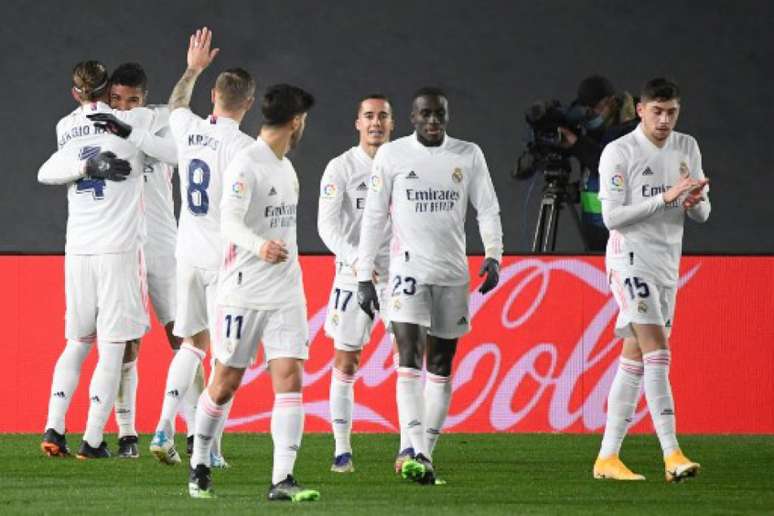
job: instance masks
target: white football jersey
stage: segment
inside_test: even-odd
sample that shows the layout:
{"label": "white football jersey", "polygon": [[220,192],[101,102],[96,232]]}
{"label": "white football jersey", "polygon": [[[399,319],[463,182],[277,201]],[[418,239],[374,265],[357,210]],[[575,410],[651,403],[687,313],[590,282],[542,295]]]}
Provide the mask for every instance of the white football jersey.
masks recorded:
{"label": "white football jersey", "polygon": [[181,206],[178,233],[176,257],[192,266],[210,270],[217,270],[220,264],[222,245],[220,234],[220,201],[222,194],[222,175],[235,155],[254,140],[239,130],[239,124],[231,119],[211,115],[204,119],[194,114],[187,108],[177,108],[170,115],[170,127],[178,149],[178,168],[181,192]]}
{"label": "white football jersey", "polygon": [[[356,264],[362,217],[368,191],[373,159],[358,145],[331,160],[325,170],[321,180],[318,210],[318,230],[321,238],[330,251],[336,255],[336,261],[351,266]],[[388,265],[389,257],[389,240],[391,233],[391,227],[388,220],[383,229],[382,244],[375,259],[376,270],[385,274]]]}
{"label": "white football jersey", "polygon": [[81,106],[60,120],[56,127],[58,147],[70,161],[87,159],[101,152],[112,151],[117,157],[130,161],[131,173],[125,181],[118,182],[84,177],[70,184],[68,188],[68,211],[67,234],[65,252],[69,254],[102,254],[134,251],[141,244],[144,227],[144,217],[142,201],[143,154],[130,142],[98,128],[85,116],[98,113],[111,113],[133,127],[148,130],[154,125],[155,115],[151,110],[139,108],[129,111],[115,111],[101,101]]}
{"label": "white football jersey", "polygon": [[390,262],[390,274],[407,276],[425,284],[448,286],[468,284],[469,278],[466,250],[465,221],[468,201],[476,208],[479,228],[487,256],[501,261],[503,247],[499,205],[483,153],[477,145],[447,136],[439,147],[426,147],[418,141],[416,133],[381,146],[375,158],[363,218],[357,266],[358,281],[370,280],[376,254],[383,241],[383,229],[390,215],[392,220],[392,234]]}
{"label": "white football jersey", "polygon": [[[678,279],[685,214],[686,210],[682,208],[682,197],[669,204],[664,204],[662,194],[678,182],[681,178],[689,175],[696,179],[704,179],[700,152],[696,140],[687,134],[672,132],[662,148],[655,146],[639,126],[634,131],[608,144],[603,151],[600,161],[600,188],[599,197],[603,204],[603,211],[609,206],[634,206],[648,203],[652,205],[652,213],[636,222],[611,230],[606,251],[607,269],[623,270],[645,276],[665,286],[674,286]],[[703,205],[700,209],[709,210],[709,201],[705,191]]]}
{"label": "white football jersey", "polygon": [[299,185],[296,173],[291,163],[286,157],[280,160],[261,137],[241,152],[228,167],[224,180],[225,185],[221,207],[224,217],[234,215],[240,219],[251,233],[264,240],[281,240],[286,243],[288,254],[287,261],[271,265],[257,256],[259,249],[246,249],[228,241],[219,277],[218,300],[219,305],[265,310],[306,303],[298,254],[297,237],[297,211],[299,192]]}

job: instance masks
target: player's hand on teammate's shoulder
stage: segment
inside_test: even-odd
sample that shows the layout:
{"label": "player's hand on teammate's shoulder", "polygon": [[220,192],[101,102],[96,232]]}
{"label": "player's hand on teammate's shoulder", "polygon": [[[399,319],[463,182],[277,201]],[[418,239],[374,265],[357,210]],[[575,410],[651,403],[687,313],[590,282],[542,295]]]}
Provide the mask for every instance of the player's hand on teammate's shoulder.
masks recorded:
{"label": "player's hand on teammate's shoulder", "polygon": [[124,139],[128,138],[132,131],[132,126],[120,120],[113,113],[97,113],[86,116],[93,121],[95,126]]}
{"label": "player's hand on teammate's shoulder", "polygon": [[483,263],[479,272],[479,278],[486,274],[486,278],[478,290],[482,294],[486,294],[499,284],[499,277],[500,265],[498,261],[493,258],[486,258]]}
{"label": "player's hand on teammate's shoulder", "polygon": [[207,27],[203,27],[190,37],[187,58],[188,69],[200,72],[207,68],[221,50],[219,48],[211,49],[212,33]]}
{"label": "player's hand on teammate's shoulder", "polygon": [[100,153],[86,161],[84,167],[84,171],[86,175],[92,178],[109,180],[114,181],[124,181],[131,171],[131,167],[128,161],[118,158],[113,152],[108,151]]}
{"label": "player's hand on teammate's shoulder", "polygon": [[285,242],[278,240],[267,240],[261,247],[259,251],[259,257],[266,262],[274,264],[283,262],[288,259],[288,251]]}

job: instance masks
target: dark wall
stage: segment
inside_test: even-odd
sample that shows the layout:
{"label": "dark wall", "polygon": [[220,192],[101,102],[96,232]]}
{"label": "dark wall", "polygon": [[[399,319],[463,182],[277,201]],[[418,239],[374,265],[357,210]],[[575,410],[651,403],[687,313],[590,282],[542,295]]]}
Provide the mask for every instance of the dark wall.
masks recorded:
{"label": "dark wall", "polygon": [[[645,79],[664,74],[674,77],[683,89],[683,113],[677,129],[697,136],[712,185],[713,215],[704,227],[688,223],[685,251],[728,252],[774,252],[774,217],[771,131],[774,78],[773,3],[740,1],[680,3],[636,2],[478,2],[447,0],[442,2],[278,1],[136,1],[128,3],[75,1],[3,2],[2,47],[2,154],[6,181],[0,192],[0,252],[62,252],[66,217],[65,188],[37,185],[36,170],[55,148],[54,124],[75,107],[69,93],[71,68],[77,60],[98,58],[111,67],[132,59],[143,63],[151,79],[151,101],[164,103],[184,67],[188,35],[202,24],[212,28],[222,54],[200,80],[193,103],[198,114],[209,113],[208,91],[218,71],[231,66],[244,66],[258,78],[259,87],[278,81],[295,83],[312,91],[318,100],[301,147],[292,156],[302,184],[299,236],[303,252],[325,252],[316,230],[318,180],[327,161],[354,143],[353,119],[356,99],[367,91],[380,90],[394,97],[398,136],[409,132],[408,109],[411,92],[423,84],[444,86],[450,95],[451,135],[479,143],[487,157],[501,204],[506,247],[511,252],[527,251],[543,180],[532,184],[511,180],[510,170],[522,147],[524,108],[536,98],[553,97],[570,100],[580,79],[593,72],[609,75],[620,88],[636,91]],[[568,216],[560,226],[558,251],[578,251],[581,245]],[[256,135],[261,115],[251,111],[242,126],[247,133]],[[475,224],[469,224],[470,252],[481,249]]]}

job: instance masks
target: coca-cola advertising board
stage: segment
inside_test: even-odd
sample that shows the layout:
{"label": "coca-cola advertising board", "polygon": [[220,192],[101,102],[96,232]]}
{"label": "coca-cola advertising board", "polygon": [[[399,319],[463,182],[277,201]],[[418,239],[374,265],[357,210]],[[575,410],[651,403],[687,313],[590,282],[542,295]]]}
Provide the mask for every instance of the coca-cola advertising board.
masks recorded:
{"label": "coca-cola advertising board", "polygon": [[[602,257],[566,256],[509,256],[503,260],[499,287],[486,295],[478,294],[480,257],[470,257],[472,330],[459,344],[454,366],[452,403],[445,430],[457,432],[596,432],[604,427],[607,393],[617,366],[621,340],[612,333],[617,310],[609,290]],[[672,356],[671,378],[677,409],[678,431],[685,433],[774,433],[774,257],[711,257],[683,257],[671,342]],[[0,280],[5,287],[0,306],[4,356],[0,364],[0,432],[43,432],[53,367],[64,345],[63,257],[59,256],[0,256]],[[304,405],[307,431],[329,432],[328,396],[333,352],[331,342],[324,334],[323,323],[334,270],[331,256],[305,256],[301,260],[308,303],[311,355],[305,367]],[[364,351],[355,388],[354,430],[364,432],[396,432],[395,376],[390,339],[380,323]],[[153,317],[153,329],[144,339],[140,350],[137,425],[141,432],[152,431],[159,415],[167,369],[172,353],[161,328]],[[227,426],[232,431],[268,431],[273,398],[269,378],[260,358],[246,373]],[[96,349],[85,363],[67,420],[69,432],[83,430],[88,406],[87,388],[96,357]],[[652,431],[643,395],[633,425],[633,432]]]}

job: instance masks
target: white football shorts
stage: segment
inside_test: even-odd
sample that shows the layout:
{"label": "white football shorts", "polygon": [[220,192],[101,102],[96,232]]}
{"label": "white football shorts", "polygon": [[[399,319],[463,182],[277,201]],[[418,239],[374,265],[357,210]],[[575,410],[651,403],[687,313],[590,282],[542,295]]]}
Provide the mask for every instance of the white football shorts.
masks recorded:
{"label": "white football shorts", "polygon": [[147,310],[147,289],[145,265],[142,250],[132,252],[91,255],[65,255],[65,284],[66,306],[65,329],[66,338],[73,340],[93,340],[95,334],[100,341],[123,342],[141,338],[149,329],[149,320]]}
{"label": "white football shorts", "polygon": [[174,255],[160,256],[146,256],[147,277],[149,296],[157,317],[160,323],[165,326],[175,319],[176,311],[176,259]]}
{"label": "white football shorts", "polygon": [[213,353],[218,362],[234,368],[248,368],[254,363],[259,346],[262,342],[266,364],[275,358],[293,358],[306,360],[308,356],[309,340],[306,304],[299,304],[271,310],[255,310],[246,308],[218,305],[216,311],[215,328],[213,342]]}
{"label": "white football shorts", "polygon": [[[372,330],[378,319],[370,319],[366,313],[359,307],[357,300],[357,281],[350,275],[336,275],[331,292],[327,309],[324,329],[327,336],[333,340],[335,349],[346,351],[359,351],[370,341]],[[385,328],[389,329],[389,321],[387,315],[389,303],[387,282],[381,282],[375,285],[379,298],[380,307],[379,316],[384,324]]]}
{"label": "white football shorts", "polygon": [[189,265],[178,260],[176,278],[176,297],[177,307],[175,315],[175,322],[173,332],[176,336],[185,338],[191,337],[204,330],[210,329],[216,306],[218,272]]}
{"label": "white football shorts", "polygon": [[608,274],[611,290],[619,308],[619,312],[615,325],[616,335],[620,337],[635,337],[630,324],[655,324],[665,328],[667,337],[669,337],[673,324],[676,299],[676,288],[659,285],[651,279],[628,271],[610,270]]}
{"label": "white football shorts", "polygon": [[414,278],[392,273],[389,288],[389,318],[391,322],[403,322],[417,324],[428,328],[428,334],[445,339],[456,339],[468,333],[471,328],[469,312],[469,285],[445,286],[421,284]]}

